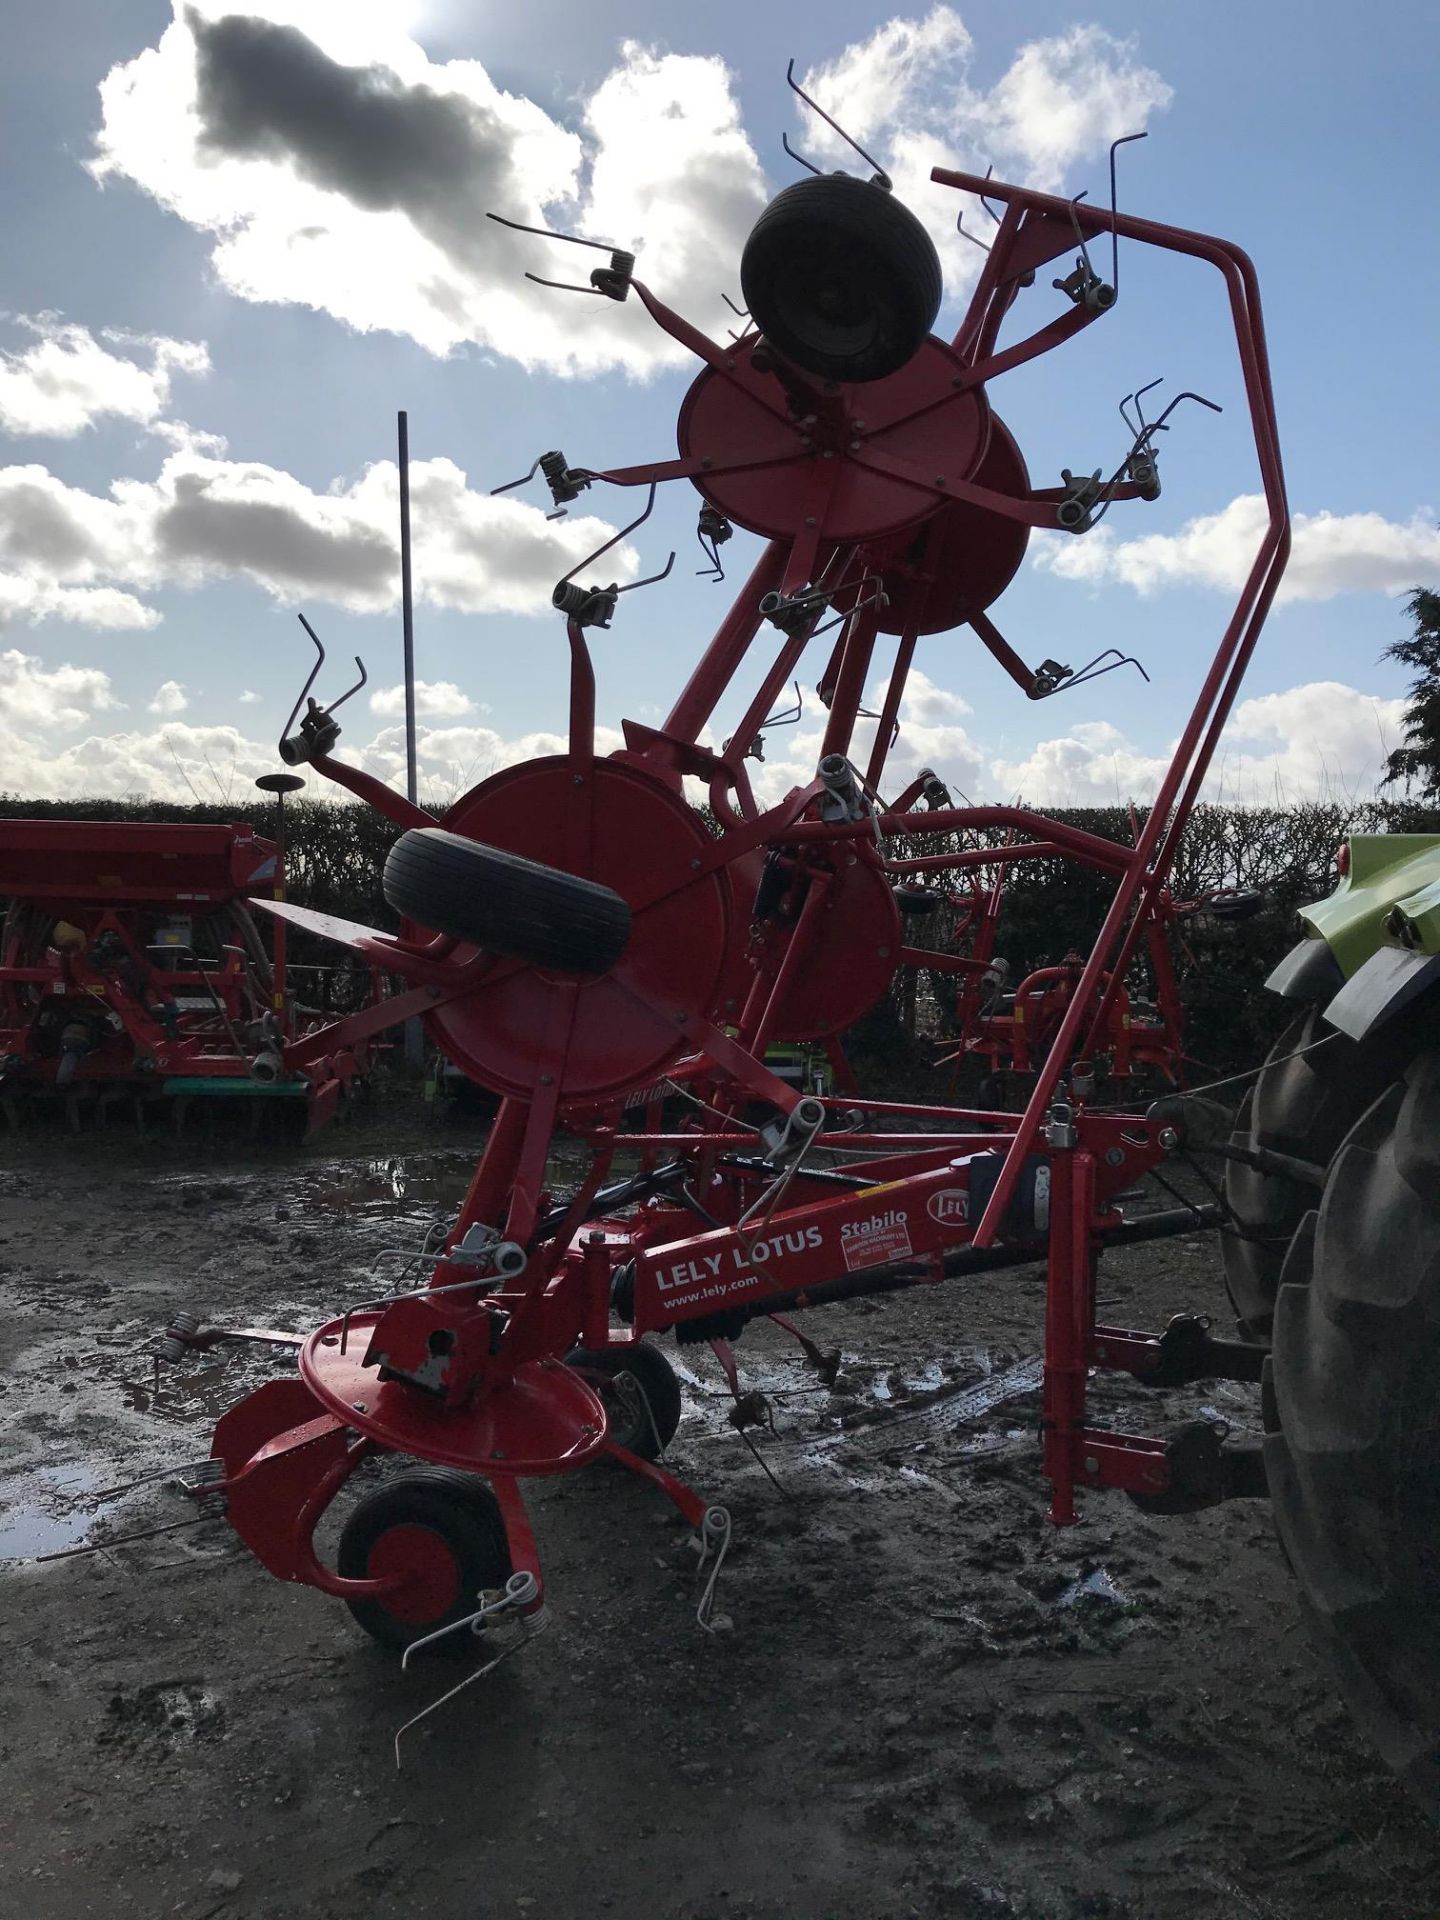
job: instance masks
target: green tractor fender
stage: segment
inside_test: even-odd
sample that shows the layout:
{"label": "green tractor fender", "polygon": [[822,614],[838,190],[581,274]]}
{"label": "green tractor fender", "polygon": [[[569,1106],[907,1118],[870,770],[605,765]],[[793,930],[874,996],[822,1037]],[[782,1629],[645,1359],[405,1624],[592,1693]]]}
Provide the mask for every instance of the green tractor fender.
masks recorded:
{"label": "green tractor fender", "polygon": [[1272,972],[1265,985],[1285,998],[1314,1001],[1324,1006],[1326,1021],[1355,1040],[1362,1040],[1440,984],[1440,835],[1354,835],[1348,841],[1348,865],[1332,895],[1300,909],[1308,934]]}

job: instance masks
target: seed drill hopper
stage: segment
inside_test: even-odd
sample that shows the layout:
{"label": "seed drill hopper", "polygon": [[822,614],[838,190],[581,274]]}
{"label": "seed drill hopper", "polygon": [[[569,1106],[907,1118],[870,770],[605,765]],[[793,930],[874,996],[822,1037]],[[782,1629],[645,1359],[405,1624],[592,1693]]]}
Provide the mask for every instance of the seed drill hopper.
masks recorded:
{"label": "seed drill hopper", "polygon": [[51,1097],[63,1101],[73,1127],[87,1111],[166,1105],[178,1121],[191,1101],[244,1098],[255,1121],[279,1102],[305,1117],[307,1131],[323,1123],[366,1062],[363,1046],[304,1046],[306,1030],[321,1024],[296,1005],[287,980],[283,934],[267,949],[248,905],[253,893],[283,896],[282,846],[244,826],[49,819],[0,820],[0,900],[9,900],[0,930],[0,1101],[14,1122],[25,1104]]}

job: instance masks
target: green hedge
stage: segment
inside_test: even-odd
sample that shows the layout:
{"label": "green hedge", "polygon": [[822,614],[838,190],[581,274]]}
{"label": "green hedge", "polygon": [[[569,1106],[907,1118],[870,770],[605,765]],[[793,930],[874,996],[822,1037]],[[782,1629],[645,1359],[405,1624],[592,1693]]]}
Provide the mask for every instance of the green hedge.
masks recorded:
{"label": "green hedge", "polygon": [[[1173,881],[1178,898],[1222,886],[1257,888],[1268,896],[1265,912],[1244,924],[1188,922],[1176,957],[1192,1054],[1203,1065],[1229,1069],[1255,1060],[1275,1028],[1277,1008],[1258,990],[1266,974],[1296,938],[1296,908],[1334,888],[1334,851],[1348,832],[1440,832],[1440,809],[1380,801],[1353,807],[1317,803],[1289,808],[1200,807],[1186,827]],[[398,830],[365,806],[301,799],[286,806],[290,897],[319,910],[385,928],[395,924],[379,890],[384,857]],[[1017,979],[1035,967],[1056,962],[1069,947],[1089,947],[1112,891],[1109,881],[1059,861],[1037,861],[1018,868],[1008,888],[999,946]],[[251,822],[261,833],[274,831],[274,804],[188,806],[130,800],[40,801],[0,795],[0,817],[90,818],[143,821]],[[882,1026],[941,1032],[953,987],[941,977],[907,971],[898,977],[888,1005],[876,1011]],[[1057,810],[1053,818],[1128,845],[1136,824],[1127,808]],[[909,921],[907,937],[914,946],[944,947],[954,926],[953,913]],[[315,1003],[344,1004],[355,987],[344,968],[332,980],[316,974]],[[333,964],[336,950],[299,940],[291,948],[299,964]],[[893,842],[898,857],[939,850],[957,840]]]}

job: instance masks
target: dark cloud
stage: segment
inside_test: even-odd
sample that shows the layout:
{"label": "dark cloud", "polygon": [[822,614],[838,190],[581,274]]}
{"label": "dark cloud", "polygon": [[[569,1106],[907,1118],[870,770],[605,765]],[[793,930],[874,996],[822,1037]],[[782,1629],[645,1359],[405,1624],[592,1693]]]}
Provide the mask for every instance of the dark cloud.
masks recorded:
{"label": "dark cloud", "polygon": [[209,491],[204,475],[183,473],[176,476],[174,500],[156,518],[154,533],[158,553],[163,560],[249,574],[279,591],[388,602],[396,590],[398,560],[395,543],[377,530],[356,524],[333,528],[305,519],[292,505],[219,496]]}
{"label": "dark cloud", "polygon": [[61,577],[83,570],[96,558],[95,536],[58,496],[54,483],[44,484],[13,476],[12,469],[0,494],[0,556],[14,563],[40,568]]}
{"label": "dark cloud", "polygon": [[401,211],[446,248],[471,251],[483,232],[488,251],[500,243],[494,227],[485,228],[484,213],[515,204],[510,132],[495,114],[459,95],[403,82],[386,67],[349,67],[332,60],[298,29],[236,13],[208,23],[192,12],[187,20],[197,47],[197,100],[203,149],[243,158],[287,161],[307,180],[373,212]]}

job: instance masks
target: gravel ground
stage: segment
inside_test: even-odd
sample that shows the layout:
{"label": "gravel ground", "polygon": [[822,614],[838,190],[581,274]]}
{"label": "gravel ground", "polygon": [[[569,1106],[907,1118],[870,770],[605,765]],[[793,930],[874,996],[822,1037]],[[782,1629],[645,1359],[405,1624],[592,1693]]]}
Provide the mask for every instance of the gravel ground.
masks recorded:
{"label": "gravel ground", "polygon": [[[671,1462],[736,1524],[716,1598],[729,1630],[701,1633],[687,1531],[651,1489],[605,1466],[536,1486],[531,1504],[546,1568],[549,1630],[409,1735],[396,1773],[395,1731],[457,1676],[423,1661],[403,1675],[332,1600],[269,1579],[218,1519],[71,1559],[33,1558],[191,1513],[165,1485],[119,1488],[207,1453],[214,1415],[286,1364],[264,1349],[228,1350],[154,1378],[148,1351],[172,1309],[301,1330],[372,1290],[374,1262],[454,1204],[472,1161],[477,1128],[372,1115],[285,1157],[199,1140],[25,1134],[6,1145],[0,1172],[0,1749],[6,1914],[25,1920],[172,1914],[187,1920],[539,1920],[610,1911],[661,1920],[881,1920],[959,1916],[1396,1920],[1440,1912],[1438,1839],[1358,1738],[1304,1634],[1263,1501],[1166,1521],[1097,1494],[1074,1530],[1049,1528],[1035,1438],[1042,1276],[1032,1269],[809,1313],[805,1330],[845,1356],[836,1392],[818,1386],[795,1347],[768,1324],[739,1345],[745,1380],[772,1395],[776,1423],[752,1451],[727,1424],[719,1374],[705,1349],[679,1352],[687,1403]],[[1198,1238],[1117,1253],[1101,1271],[1101,1302],[1113,1322],[1154,1327],[1183,1306],[1225,1317],[1215,1244]],[[1225,1384],[1154,1394],[1111,1380],[1097,1384],[1097,1411],[1114,1424],[1153,1432],[1208,1407],[1240,1430],[1259,1430],[1258,1391]]]}

